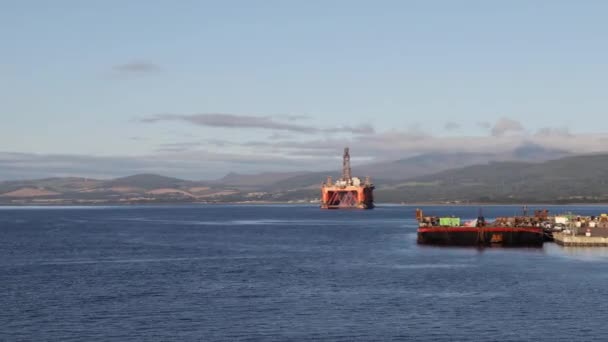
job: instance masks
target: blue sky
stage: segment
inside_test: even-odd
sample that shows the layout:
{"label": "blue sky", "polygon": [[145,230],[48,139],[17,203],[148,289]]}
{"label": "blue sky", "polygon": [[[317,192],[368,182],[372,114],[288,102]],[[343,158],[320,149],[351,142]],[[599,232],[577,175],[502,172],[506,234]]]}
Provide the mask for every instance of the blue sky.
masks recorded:
{"label": "blue sky", "polygon": [[218,177],[229,171],[246,172],[316,169],[335,161],[344,145],[351,145],[355,162],[396,159],[418,153],[441,151],[478,151],[506,149],[528,142],[579,153],[604,151],[608,72],[607,24],[608,3],[601,1],[203,1],[58,1],[0,1],[0,165],[13,171],[0,173],[0,178],[78,174],[105,177],[148,171],[196,179]]}

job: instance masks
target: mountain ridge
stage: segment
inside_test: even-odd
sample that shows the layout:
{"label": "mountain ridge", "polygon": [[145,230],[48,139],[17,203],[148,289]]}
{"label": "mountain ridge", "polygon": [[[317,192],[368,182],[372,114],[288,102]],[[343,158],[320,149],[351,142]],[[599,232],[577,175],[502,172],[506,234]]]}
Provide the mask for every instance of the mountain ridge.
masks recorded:
{"label": "mountain ridge", "polygon": [[[375,195],[378,202],[457,202],[461,203],[474,202],[504,203],[533,202],[589,202],[608,201],[608,187],[604,188],[608,181],[608,154],[587,154],[539,162],[521,161],[486,161],[482,164],[470,165],[412,177],[405,176],[401,179],[389,179],[371,178],[377,187]],[[152,174],[139,174],[107,180],[77,177],[49,178],[27,181],[10,181],[0,182],[0,203],[7,204],[40,203],[44,204],[67,203],[136,203],[179,202],[318,201],[319,186],[331,172],[313,173],[267,173],[265,184],[245,183],[235,186],[242,175],[233,174],[225,179],[229,184],[216,181],[192,181]],[[418,157],[404,163],[420,162],[421,158],[432,161],[434,156]],[[353,167],[354,176],[359,176],[359,168]],[[249,181],[255,180],[258,175],[249,175]]]}
{"label": "mountain ridge", "polygon": [[431,201],[526,202],[589,202],[608,201],[608,188],[604,188],[608,182],[608,154],[590,154],[562,158],[538,163],[509,161],[499,162],[492,162],[485,165],[477,165],[444,171],[435,174],[411,178],[384,193],[388,198],[398,198],[402,201],[412,202],[419,198]]}

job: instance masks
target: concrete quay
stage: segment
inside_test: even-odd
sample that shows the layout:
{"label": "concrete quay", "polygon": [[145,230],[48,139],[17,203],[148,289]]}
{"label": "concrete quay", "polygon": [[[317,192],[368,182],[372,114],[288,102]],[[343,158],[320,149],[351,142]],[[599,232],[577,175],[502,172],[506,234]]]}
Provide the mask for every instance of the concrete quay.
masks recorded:
{"label": "concrete quay", "polygon": [[560,232],[554,232],[553,235],[554,242],[560,245],[565,246],[576,246],[599,247],[608,247],[608,237],[598,236],[593,236],[577,235],[567,234]]}

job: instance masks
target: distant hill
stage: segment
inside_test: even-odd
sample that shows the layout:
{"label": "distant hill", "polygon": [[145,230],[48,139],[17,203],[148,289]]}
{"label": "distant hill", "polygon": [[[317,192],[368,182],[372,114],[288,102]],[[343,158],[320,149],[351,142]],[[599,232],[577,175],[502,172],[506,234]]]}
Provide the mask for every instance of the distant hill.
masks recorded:
{"label": "distant hill", "polygon": [[91,179],[74,177],[67,177],[63,178],[49,178],[33,180],[5,181],[0,183],[0,194],[5,194],[12,191],[16,191],[20,189],[27,188],[45,189],[48,191],[58,192],[60,193],[80,190],[89,187],[94,187],[100,185],[103,181]]}
{"label": "distant hill", "polygon": [[572,154],[566,151],[555,149],[546,148],[536,144],[532,143],[525,143],[520,146],[516,148],[510,153],[508,153],[504,156],[506,160],[529,161],[541,161],[552,160],[561,158],[572,155]]}
{"label": "distant hill", "polygon": [[116,187],[125,186],[139,188],[149,190],[161,188],[180,188],[191,185],[192,182],[174,178],[153,174],[138,174],[130,176],[119,178],[104,182],[104,186],[111,187]]}
{"label": "distant hill", "polygon": [[214,184],[219,184],[224,186],[228,186],[242,188],[259,188],[272,185],[287,179],[304,175],[310,173],[304,172],[296,172],[274,173],[266,172],[268,173],[250,174],[246,174],[230,173],[218,180],[211,182]]}
{"label": "distant hill", "polygon": [[488,164],[471,166],[441,172],[436,174],[410,178],[391,188],[378,193],[377,197],[389,201],[419,202],[424,201],[459,201],[506,202],[589,202],[608,201],[608,154],[569,157],[540,163],[518,162],[492,162]]}
{"label": "distant hill", "polygon": [[[530,143],[525,143],[511,151],[499,153],[426,153],[394,161],[359,165],[354,165],[352,169],[353,175],[362,178],[369,175],[373,182],[380,187],[389,186],[397,181],[436,173],[452,169],[481,164],[486,164],[493,161],[522,161],[541,162],[571,155],[565,151],[554,149],[549,149]],[[318,187],[329,175],[336,179],[342,174],[339,169],[320,172],[304,173],[278,181],[268,186],[266,190],[273,191],[298,188],[305,188]]]}
{"label": "distant hill", "polygon": [[[487,162],[496,156],[491,154],[469,153],[456,153],[452,154],[442,153],[433,153],[431,154],[425,154],[394,161],[360,165],[354,165],[352,168],[353,175],[362,179],[369,175],[373,183],[378,184],[384,184],[391,183],[396,180],[401,180],[412,177],[431,174],[454,168]],[[340,177],[342,170],[337,169],[325,171],[305,173],[281,180],[268,186],[270,190],[280,190],[296,188],[318,187],[328,176],[332,176],[334,180]]]}
{"label": "distant hill", "polygon": [[215,201],[229,195],[239,194],[237,190],[220,186],[216,186],[203,182],[197,182],[184,180],[152,174],[140,174],[131,176],[107,180],[102,180],[72,177],[17,181],[0,182],[0,203],[5,204],[89,204],[112,203],[136,203],[194,201]]}
{"label": "distant hill", "polygon": [[367,175],[373,175],[374,178],[378,178],[390,180],[397,180],[431,174],[450,169],[482,163],[485,163],[492,160],[498,160],[502,158],[494,154],[482,153],[427,153],[391,162],[378,163],[358,166],[357,171]]}
{"label": "distant hill", "polygon": [[[353,166],[353,174],[362,178],[370,174],[376,187],[375,196],[378,202],[490,202],[502,203],[541,202],[589,202],[608,201],[608,155],[597,155],[575,156],[541,162],[542,158],[547,158],[565,153],[561,151],[549,151],[533,145],[527,145],[506,154],[484,154],[470,153],[448,154],[425,154],[391,162],[357,166]],[[313,201],[318,199],[320,185],[329,175],[336,179],[341,175],[338,170],[322,172],[268,173],[253,175],[229,174],[220,180],[203,182],[191,181],[151,174],[141,174],[108,180],[72,177],[19,181],[0,182],[0,204],[67,204],[195,202],[276,201]],[[536,161],[492,161],[492,158],[514,158],[515,154],[521,159],[530,159]]]}

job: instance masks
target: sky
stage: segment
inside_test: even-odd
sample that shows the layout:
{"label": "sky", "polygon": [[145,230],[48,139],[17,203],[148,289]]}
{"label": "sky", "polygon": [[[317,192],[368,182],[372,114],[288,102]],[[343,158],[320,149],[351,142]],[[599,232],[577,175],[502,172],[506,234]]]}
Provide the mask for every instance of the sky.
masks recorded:
{"label": "sky", "polygon": [[228,172],[247,173],[339,169],[342,149],[350,145],[353,164],[400,159],[423,153],[506,151],[528,143],[579,154],[608,151],[608,128],[606,124],[608,77],[608,23],[608,1],[515,0],[509,1],[382,1],[335,0],[117,1],[18,1],[0,0],[0,180],[69,175],[106,178],[149,172],[195,180],[220,178]]}

